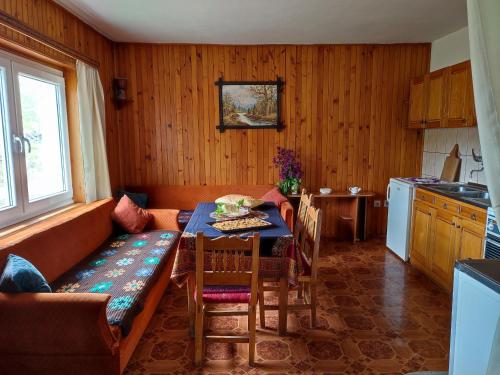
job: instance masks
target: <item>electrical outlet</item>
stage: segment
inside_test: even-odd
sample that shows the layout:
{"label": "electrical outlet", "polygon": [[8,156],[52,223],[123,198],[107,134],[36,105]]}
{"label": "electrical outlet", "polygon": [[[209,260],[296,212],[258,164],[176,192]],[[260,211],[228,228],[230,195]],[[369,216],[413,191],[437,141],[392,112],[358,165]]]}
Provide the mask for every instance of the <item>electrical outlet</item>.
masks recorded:
{"label": "electrical outlet", "polygon": [[379,200],[374,200],[374,207],[377,208],[381,207],[381,201]]}
{"label": "electrical outlet", "polygon": [[389,204],[388,200],[384,200],[384,207],[388,207],[389,205]]}

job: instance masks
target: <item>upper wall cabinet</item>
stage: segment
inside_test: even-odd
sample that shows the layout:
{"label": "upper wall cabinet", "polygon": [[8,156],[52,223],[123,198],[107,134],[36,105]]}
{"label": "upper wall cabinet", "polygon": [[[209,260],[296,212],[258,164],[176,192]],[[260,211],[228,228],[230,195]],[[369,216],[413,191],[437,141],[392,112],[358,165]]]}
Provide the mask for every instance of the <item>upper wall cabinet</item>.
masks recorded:
{"label": "upper wall cabinet", "polygon": [[451,128],[473,126],[477,125],[474,102],[470,61],[458,64],[415,78],[411,81],[409,105],[409,128],[433,128],[446,127]]}
{"label": "upper wall cabinet", "polygon": [[410,93],[409,122],[409,128],[421,128],[425,126],[425,118],[426,96],[426,86],[425,77],[421,77],[413,78],[411,82]]}

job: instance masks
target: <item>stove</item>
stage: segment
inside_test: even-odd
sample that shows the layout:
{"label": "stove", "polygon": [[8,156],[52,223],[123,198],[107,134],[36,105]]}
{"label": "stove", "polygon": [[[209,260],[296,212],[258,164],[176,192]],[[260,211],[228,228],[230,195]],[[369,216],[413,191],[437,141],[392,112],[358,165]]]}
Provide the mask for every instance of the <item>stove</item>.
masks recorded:
{"label": "stove", "polygon": [[489,206],[488,210],[486,230],[486,236],[484,257],[487,259],[500,259],[500,231],[499,224],[495,216],[494,208],[490,207]]}
{"label": "stove", "polygon": [[449,182],[440,180],[439,178],[433,177],[406,177],[404,178],[399,178],[397,179],[407,183],[416,185],[421,184],[433,184],[448,183],[449,185]]}

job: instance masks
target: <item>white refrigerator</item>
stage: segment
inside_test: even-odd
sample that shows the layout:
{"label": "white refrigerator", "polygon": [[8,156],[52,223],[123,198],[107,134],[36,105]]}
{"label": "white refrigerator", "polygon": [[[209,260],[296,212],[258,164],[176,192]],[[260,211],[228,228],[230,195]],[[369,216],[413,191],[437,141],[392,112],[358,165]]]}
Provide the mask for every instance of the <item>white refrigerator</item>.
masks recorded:
{"label": "white refrigerator", "polygon": [[388,218],[386,242],[386,246],[403,260],[408,262],[409,258],[409,246],[411,226],[412,206],[414,190],[414,183],[400,179],[391,178],[387,190],[388,212]]}

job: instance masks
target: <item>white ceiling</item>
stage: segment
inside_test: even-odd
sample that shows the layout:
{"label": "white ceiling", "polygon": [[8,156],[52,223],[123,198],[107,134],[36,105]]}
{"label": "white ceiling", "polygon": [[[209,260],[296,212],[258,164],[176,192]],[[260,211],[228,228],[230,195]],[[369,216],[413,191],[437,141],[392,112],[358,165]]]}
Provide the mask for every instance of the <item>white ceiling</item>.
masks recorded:
{"label": "white ceiling", "polygon": [[61,5],[114,41],[125,42],[178,43],[241,44],[305,44],[430,42],[467,25],[466,0],[54,0]]}

